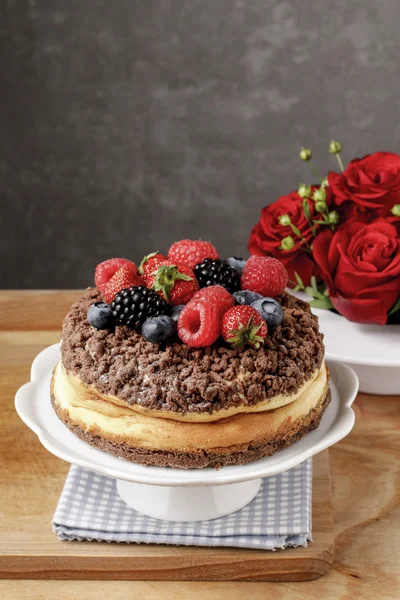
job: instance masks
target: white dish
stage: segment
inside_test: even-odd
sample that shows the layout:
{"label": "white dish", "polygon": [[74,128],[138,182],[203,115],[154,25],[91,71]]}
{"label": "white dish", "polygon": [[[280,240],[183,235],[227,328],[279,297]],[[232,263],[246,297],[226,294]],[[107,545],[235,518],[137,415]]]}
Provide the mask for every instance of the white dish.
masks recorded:
{"label": "white dish", "polygon": [[[320,329],[324,336],[324,341],[327,359],[346,362],[356,373],[360,383],[360,391],[367,393],[390,395],[400,394],[400,325],[389,325],[385,326],[360,324],[351,322],[333,311],[312,308],[312,312],[319,318]],[[305,301],[310,301],[311,297],[299,291],[296,296]]]}
{"label": "white dish", "polygon": [[[57,417],[50,402],[49,388],[52,371],[59,359],[59,345],[54,345],[41,352],[32,363],[31,381],[20,388],[15,399],[16,410],[23,421],[36,433],[44,447],[55,455],[64,460],[118,480],[118,489],[123,499],[132,507],[151,516],[172,520],[201,520],[215,518],[235,511],[247,504],[257,494],[260,478],[273,475],[289,469],[339,441],[351,431],[354,423],[354,413],[351,407],[358,390],[358,379],[350,368],[340,363],[330,362],[332,400],[322,419],[319,427],[291,446],[271,456],[243,466],[230,466],[219,469],[195,469],[185,470],[139,465],[111,455],[97,449],[76,437]],[[215,486],[227,486],[219,490]],[[202,489],[193,490],[194,485]],[[150,486],[159,486],[158,490]],[[123,482],[131,482],[131,486]]]}

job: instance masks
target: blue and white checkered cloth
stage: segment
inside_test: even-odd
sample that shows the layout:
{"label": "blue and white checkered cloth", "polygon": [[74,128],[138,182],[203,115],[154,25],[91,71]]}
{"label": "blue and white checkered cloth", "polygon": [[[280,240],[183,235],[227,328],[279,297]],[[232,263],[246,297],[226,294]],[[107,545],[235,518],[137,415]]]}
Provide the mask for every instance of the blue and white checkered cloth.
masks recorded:
{"label": "blue and white checkered cloth", "polygon": [[53,520],[53,530],[60,540],[96,541],[206,546],[223,546],[274,550],[288,547],[306,546],[311,536],[312,458],[308,460],[290,470],[275,476],[263,479],[260,491],[250,504],[235,513],[210,521],[184,523],[164,521],[148,517],[128,507],[118,495],[114,480],[73,465],[68,474]]}

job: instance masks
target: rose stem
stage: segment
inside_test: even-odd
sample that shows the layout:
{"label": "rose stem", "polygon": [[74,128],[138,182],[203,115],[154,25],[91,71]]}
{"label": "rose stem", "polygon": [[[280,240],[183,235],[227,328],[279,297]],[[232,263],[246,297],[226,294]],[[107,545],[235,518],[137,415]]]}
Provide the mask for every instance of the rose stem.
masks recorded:
{"label": "rose stem", "polygon": [[322,183],[323,180],[315,167],[311,161],[308,161],[311,169],[315,175],[319,180]]}
{"label": "rose stem", "polygon": [[339,153],[336,154],[336,155],[340,168],[342,172],[345,170]]}

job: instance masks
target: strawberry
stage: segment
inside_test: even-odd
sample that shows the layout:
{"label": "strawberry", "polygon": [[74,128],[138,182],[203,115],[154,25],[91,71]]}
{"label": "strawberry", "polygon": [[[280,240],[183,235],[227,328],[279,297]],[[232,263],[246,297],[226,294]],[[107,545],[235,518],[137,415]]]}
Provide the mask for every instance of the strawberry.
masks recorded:
{"label": "strawberry", "polygon": [[216,259],[219,258],[218,252],[213,245],[209,242],[198,240],[190,240],[186,239],[173,243],[168,252],[168,258],[177,264],[183,264],[193,268],[197,264],[202,262],[206,258]]}
{"label": "strawberry", "polygon": [[243,269],[241,280],[241,288],[244,290],[250,290],[258,293],[265,297],[274,297],[283,292],[287,284],[288,275],[286,269],[280,261],[271,257],[251,256],[247,261]]}
{"label": "strawberry", "polygon": [[144,282],[140,276],[132,270],[129,264],[124,264],[111,278],[106,285],[103,295],[105,301],[110,304],[113,300],[115,295],[122,290],[134,286],[144,285]]}
{"label": "strawberry", "polygon": [[137,274],[137,269],[134,263],[126,259],[122,258],[111,258],[97,265],[95,272],[95,284],[98,290],[103,293],[108,282],[117,271],[124,265],[129,265],[133,273]]}
{"label": "strawberry", "polygon": [[221,322],[221,333],[224,340],[229,343],[235,348],[240,348],[247,344],[258,349],[266,337],[268,332],[267,324],[255,308],[247,305],[239,305],[233,307],[223,314]]}
{"label": "strawberry", "polygon": [[177,328],[180,339],[189,346],[197,348],[209,346],[217,340],[220,334],[220,315],[216,307],[208,301],[190,301],[184,308],[179,316]]}
{"label": "strawberry", "polygon": [[151,289],[153,288],[158,270],[160,266],[176,266],[171,261],[167,259],[163,260],[160,259],[160,260],[156,262],[158,263],[156,267],[153,271],[147,270],[146,269],[143,275],[143,278],[147,287]]}
{"label": "strawberry", "polygon": [[150,254],[145,256],[144,257],[139,265],[138,272],[141,275],[150,274],[157,270],[162,263],[167,260],[167,257],[158,252],[154,252]]}
{"label": "strawberry", "polygon": [[198,300],[207,301],[215,305],[217,309],[221,315],[235,305],[235,301],[232,295],[222,286],[218,285],[207,287],[201,289],[194,294],[191,301]]}
{"label": "strawberry", "polygon": [[182,265],[176,265],[167,260],[162,262],[155,273],[145,275],[145,281],[147,286],[157,292],[168,302],[173,306],[188,303],[196,291],[199,290],[199,285],[192,268]]}

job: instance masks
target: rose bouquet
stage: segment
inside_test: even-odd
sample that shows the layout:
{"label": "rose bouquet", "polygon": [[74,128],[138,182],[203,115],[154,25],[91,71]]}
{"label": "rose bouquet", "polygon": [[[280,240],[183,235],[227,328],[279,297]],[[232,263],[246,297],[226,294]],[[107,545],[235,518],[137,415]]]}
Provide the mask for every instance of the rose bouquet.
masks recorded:
{"label": "rose bouquet", "polygon": [[340,172],[331,172],[324,179],[320,179],[312,162],[312,151],[302,147],[299,158],[309,163],[320,183],[313,185],[300,184],[299,188],[262,209],[260,221],[252,228],[249,243],[250,254],[274,256],[283,262],[289,274],[289,283],[296,291],[303,290],[313,298],[311,305],[320,308],[335,310],[349,320],[360,323],[400,323],[400,155],[387,152],[378,152],[359,159],[354,159],[344,168],[340,154],[342,147],[338,142],[332,141],[328,150],[338,158]]}

